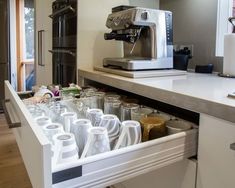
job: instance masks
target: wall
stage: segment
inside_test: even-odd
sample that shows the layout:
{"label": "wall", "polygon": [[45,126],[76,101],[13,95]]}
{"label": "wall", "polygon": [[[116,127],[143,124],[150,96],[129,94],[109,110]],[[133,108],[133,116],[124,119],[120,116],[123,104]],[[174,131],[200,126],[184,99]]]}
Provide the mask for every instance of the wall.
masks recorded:
{"label": "wall", "polygon": [[123,5],[128,5],[141,6],[153,8],[157,8],[159,5],[158,0],[148,0],[144,1],[138,0],[101,0],[97,1],[83,0],[78,0],[78,25],[77,48],[77,56],[78,68],[91,68],[95,65],[101,65],[104,57],[122,57],[122,43],[117,41],[105,41],[103,37],[105,32],[109,32],[112,30],[107,29],[105,25],[107,17],[111,12],[111,8],[116,6]]}
{"label": "wall", "polygon": [[196,64],[205,65],[210,63],[214,63],[214,71],[222,71],[222,58],[216,57],[215,56],[216,33],[217,11],[217,0],[164,0],[160,0],[160,9],[171,10],[173,13],[173,21],[174,39],[174,43],[179,44],[194,44],[194,57],[190,61],[189,68],[194,68]]}

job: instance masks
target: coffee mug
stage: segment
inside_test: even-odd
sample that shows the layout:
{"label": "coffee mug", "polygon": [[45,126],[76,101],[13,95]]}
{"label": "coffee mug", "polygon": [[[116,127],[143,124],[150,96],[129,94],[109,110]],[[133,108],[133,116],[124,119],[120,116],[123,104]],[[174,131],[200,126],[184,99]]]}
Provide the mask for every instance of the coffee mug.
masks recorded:
{"label": "coffee mug", "polygon": [[101,120],[99,126],[100,127],[105,127],[107,129],[109,138],[111,150],[113,147],[115,142],[119,135],[120,127],[121,123],[117,116],[112,114],[105,114],[107,115],[103,115],[101,116]]}
{"label": "coffee mug", "polygon": [[140,118],[141,127],[143,132],[142,137],[142,141],[146,141],[158,138],[165,136],[166,136],[166,132],[165,121],[163,118],[157,117],[145,117],[141,119]]}
{"label": "coffee mug", "polygon": [[169,135],[172,134],[178,133],[184,131],[188,130],[192,128],[192,124],[189,122],[182,120],[174,119],[176,120],[171,120],[166,122],[167,131]]}
{"label": "coffee mug", "polygon": [[77,114],[74,112],[65,112],[61,114],[62,120],[61,124],[62,123],[64,127],[64,131],[69,133],[70,131],[72,122],[76,120],[77,118]]}
{"label": "coffee mug", "polygon": [[100,122],[100,119],[103,114],[103,111],[100,109],[88,109],[87,112],[87,119],[89,119],[92,123],[93,126],[98,126]]}
{"label": "coffee mug", "polygon": [[107,129],[103,127],[93,127],[88,129],[88,138],[86,144],[82,153],[81,158],[83,158],[105,152],[110,151],[110,148],[108,134]]}
{"label": "coffee mug", "polygon": [[75,139],[74,135],[71,133],[61,133],[53,136],[53,142],[55,143],[53,147],[52,146],[53,156],[52,164],[55,165],[64,163],[78,160],[79,158],[78,154],[78,150]]}
{"label": "coffee mug", "polygon": [[141,142],[141,127],[139,122],[131,120],[126,120],[128,121],[123,121],[121,125],[120,135],[114,147],[114,149],[117,149],[125,147],[132,145],[137,144]]}
{"label": "coffee mug", "polygon": [[36,123],[41,127],[47,124],[52,123],[51,118],[47,116],[42,116],[35,118]]}
{"label": "coffee mug", "polygon": [[71,133],[73,133],[75,137],[76,142],[79,149],[79,155],[81,155],[84,148],[85,144],[87,140],[88,134],[88,129],[92,127],[92,124],[90,120],[86,119],[79,119],[75,120],[72,124],[71,129]]}
{"label": "coffee mug", "polygon": [[54,139],[52,139],[55,134],[62,133],[64,132],[63,125],[58,123],[50,123],[48,124],[43,126],[42,128],[44,133],[52,145],[53,143],[54,145],[53,140]]}

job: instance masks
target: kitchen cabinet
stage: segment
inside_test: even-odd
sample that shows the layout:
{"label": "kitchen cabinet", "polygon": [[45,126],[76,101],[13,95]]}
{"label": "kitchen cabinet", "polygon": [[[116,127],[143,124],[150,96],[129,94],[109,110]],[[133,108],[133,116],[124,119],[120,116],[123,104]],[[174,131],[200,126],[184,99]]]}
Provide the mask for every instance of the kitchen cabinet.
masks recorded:
{"label": "kitchen cabinet", "polygon": [[52,55],[48,50],[52,50],[52,19],[48,17],[50,16],[48,15],[52,14],[52,4],[53,0],[36,0],[34,1],[35,13],[35,58],[36,80],[36,84],[38,85],[45,84],[51,84],[52,82]]}
{"label": "kitchen cabinet", "polygon": [[[182,181],[178,179],[171,182],[177,182],[177,188],[183,188],[181,184],[187,184],[194,185],[194,181],[196,176],[196,163],[190,167],[191,162],[187,162],[189,157],[197,155],[197,138],[198,132],[197,127],[188,131],[182,132],[157,139],[120,149],[89,157],[65,164],[59,165],[54,168],[51,167],[51,147],[48,140],[37,125],[21,100],[8,81],[5,81],[5,95],[7,100],[6,107],[10,118],[13,124],[17,122],[21,124],[21,127],[15,128],[13,130],[15,136],[32,184],[35,188],[52,187],[56,188],[73,187],[85,188],[92,187],[103,187],[124,181],[137,176],[156,170],[161,174],[162,167],[169,167],[165,174],[174,168],[173,175],[181,174]],[[160,180],[166,182],[170,181],[166,178],[165,180]],[[185,170],[185,172],[178,173],[181,170]],[[197,117],[198,114],[191,112]]]}
{"label": "kitchen cabinet", "polygon": [[197,184],[197,188],[231,188],[235,186],[234,182],[235,176],[235,152],[234,148],[235,138],[235,124],[230,122],[213,117],[208,115],[202,114],[200,117],[199,142],[198,157],[198,163]]}

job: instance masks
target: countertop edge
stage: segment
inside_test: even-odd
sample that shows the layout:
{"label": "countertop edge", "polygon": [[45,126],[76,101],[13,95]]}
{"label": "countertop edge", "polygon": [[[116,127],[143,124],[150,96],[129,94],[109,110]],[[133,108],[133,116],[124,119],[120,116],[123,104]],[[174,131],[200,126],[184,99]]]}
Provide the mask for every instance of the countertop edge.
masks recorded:
{"label": "countertop edge", "polygon": [[[204,99],[173,92],[159,88],[153,87],[148,86],[131,82],[127,78],[110,74],[108,73],[97,71],[80,69],[78,70],[79,76],[88,79],[104,84],[137,94],[143,96],[156,100],[163,102],[189,110],[199,113],[203,113],[231,122],[235,123],[235,107],[210,101]],[[141,89],[139,88],[141,85]]]}

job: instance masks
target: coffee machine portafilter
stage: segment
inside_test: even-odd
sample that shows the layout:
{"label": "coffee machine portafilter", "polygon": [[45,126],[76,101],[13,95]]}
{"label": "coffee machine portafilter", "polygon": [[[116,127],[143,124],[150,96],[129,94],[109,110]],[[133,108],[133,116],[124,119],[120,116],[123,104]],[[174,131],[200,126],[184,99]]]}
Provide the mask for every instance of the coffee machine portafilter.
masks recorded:
{"label": "coffee machine portafilter", "polygon": [[157,10],[137,7],[130,7],[132,8],[116,11],[108,15],[106,23],[107,27],[112,30],[110,33],[104,33],[104,40],[113,40],[123,41],[123,47],[124,57],[120,58],[105,58],[103,61],[103,67],[118,67],[122,69],[129,70],[140,70],[163,69],[169,69],[173,68],[173,42],[172,19],[172,13],[168,11]]}

